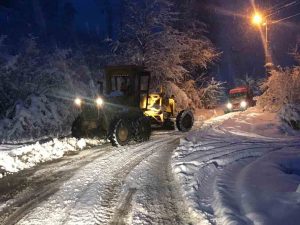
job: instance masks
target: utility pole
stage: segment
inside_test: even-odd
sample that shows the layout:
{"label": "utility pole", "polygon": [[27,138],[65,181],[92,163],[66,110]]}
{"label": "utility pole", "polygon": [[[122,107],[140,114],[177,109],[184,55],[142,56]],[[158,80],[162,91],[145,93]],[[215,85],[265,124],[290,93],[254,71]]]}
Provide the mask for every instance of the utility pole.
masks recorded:
{"label": "utility pole", "polygon": [[274,21],[270,19],[273,15],[278,13],[278,12],[287,8],[294,7],[298,5],[300,5],[300,1],[293,1],[289,3],[282,3],[278,4],[272,7],[268,10],[266,10],[264,14],[259,12],[260,11],[255,11],[255,12],[252,18],[252,23],[260,28],[260,29],[263,34],[262,30],[262,26],[266,27],[265,28],[265,33],[263,39],[264,39],[265,57],[266,57],[265,62],[265,66],[267,74],[269,74],[272,69],[273,71],[274,67],[274,66],[272,58],[272,53],[269,34],[269,30],[271,26],[272,25],[282,22],[300,15],[300,12],[299,12],[295,14],[284,18],[278,19]]}
{"label": "utility pole", "polygon": [[266,19],[265,26],[265,41],[266,55],[266,59],[265,66],[267,74],[269,74],[274,67],[273,61],[272,58],[272,51],[269,39],[269,30],[270,26],[267,20]]}

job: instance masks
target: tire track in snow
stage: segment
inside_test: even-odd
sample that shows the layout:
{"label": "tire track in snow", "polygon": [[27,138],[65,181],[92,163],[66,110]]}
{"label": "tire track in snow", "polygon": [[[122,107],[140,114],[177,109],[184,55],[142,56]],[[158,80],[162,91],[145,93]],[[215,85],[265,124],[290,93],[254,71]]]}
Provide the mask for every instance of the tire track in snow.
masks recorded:
{"label": "tire track in snow", "polygon": [[[96,208],[95,213],[95,217],[97,221],[97,224],[105,224],[107,223],[112,224],[116,224],[116,221],[114,221],[114,213],[120,204],[119,202],[123,184],[126,178],[131,171],[143,161],[145,160],[159,149],[169,143],[174,141],[174,138],[168,138],[155,144],[151,143],[147,144],[148,145],[143,146],[143,150],[137,150],[142,153],[134,153],[137,155],[132,156],[132,158],[121,167],[118,168],[112,179],[104,189],[103,193],[99,195],[103,196],[101,200],[101,205]],[[127,203],[122,208],[130,207]],[[120,221],[123,220],[119,217]]]}
{"label": "tire track in snow", "polygon": [[17,195],[15,199],[9,200],[13,202],[0,210],[1,214],[0,219],[2,220],[1,225],[11,224],[15,224],[23,217],[41,202],[58,191],[61,184],[72,177],[77,170],[81,167],[108,153],[111,148],[104,144],[103,146],[85,151],[77,154],[68,156],[64,158],[53,162],[49,162],[28,170],[20,171],[20,172],[4,178],[5,184],[1,189],[2,194],[9,196],[14,194]]}
{"label": "tire track in snow", "polygon": [[127,147],[120,151],[120,149],[114,149],[108,154],[103,157],[97,159],[79,170],[70,180],[66,181],[56,193],[40,204],[24,217],[20,220],[18,224],[52,224],[109,224],[118,205],[119,198],[125,178],[130,173],[132,169],[169,142],[173,140],[178,139],[179,135],[174,134],[165,136],[157,140],[145,143]]}
{"label": "tire track in snow", "polygon": [[[272,139],[258,140],[252,137],[245,137],[218,130],[218,127],[214,127],[207,132],[202,132],[197,136],[198,140],[193,139],[189,139],[181,146],[177,149],[173,159],[174,161],[174,171],[183,185],[186,192],[185,196],[188,202],[190,209],[200,216],[202,216],[211,224],[231,224],[231,222],[235,224],[250,224],[246,218],[241,215],[237,215],[239,202],[232,202],[238,199],[235,188],[235,184],[240,173],[244,166],[256,158],[265,154],[276,151],[291,146],[298,146],[298,144],[292,144],[287,140],[276,140]],[[232,173],[233,169],[236,174]],[[245,165],[241,162],[246,162]]]}
{"label": "tire track in snow", "polygon": [[124,225],[126,224],[126,220],[129,214],[132,209],[132,200],[134,195],[137,191],[137,189],[135,188],[130,188],[130,189],[126,191],[124,198],[119,201],[119,206],[116,210],[113,217],[111,224],[112,225]]}
{"label": "tire track in snow", "polygon": [[182,203],[182,196],[178,190],[178,186],[173,178],[170,162],[172,154],[178,144],[178,140],[171,142],[164,146],[158,151],[140,164],[131,172],[125,184],[128,187],[124,190],[136,189],[136,192],[133,198],[132,205],[132,211],[128,217],[122,219],[122,223],[113,223],[116,224],[170,224],[174,225],[179,224],[190,224],[190,220],[185,207]]}

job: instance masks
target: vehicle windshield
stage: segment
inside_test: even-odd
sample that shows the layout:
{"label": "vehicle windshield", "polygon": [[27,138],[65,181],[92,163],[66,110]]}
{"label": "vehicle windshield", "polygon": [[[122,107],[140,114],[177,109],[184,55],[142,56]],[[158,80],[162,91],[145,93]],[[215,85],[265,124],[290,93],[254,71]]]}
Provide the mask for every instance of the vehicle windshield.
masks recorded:
{"label": "vehicle windshield", "polygon": [[231,99],[244,98],[245,98],[247,94],[248,93],[243,92],[241,93],[234,93],[229,95],[230,100]]}
{"label": "vehicle windshield", "polygon": [[112,79],[112,92],[117,91],[126,92],[129,85],[129,77],[127,76],[113,76]]}

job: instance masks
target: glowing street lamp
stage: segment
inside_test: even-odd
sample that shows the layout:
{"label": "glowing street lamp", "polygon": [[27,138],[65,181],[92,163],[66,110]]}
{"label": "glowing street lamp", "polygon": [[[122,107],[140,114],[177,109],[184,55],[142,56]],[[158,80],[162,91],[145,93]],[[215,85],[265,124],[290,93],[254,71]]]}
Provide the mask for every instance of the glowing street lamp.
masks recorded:
{"label": "glowing street lamp", "polygon": [[265,40],[264,46],[265,44],[266,54],[266,62],[265,66],[267,71],[267,74],[273,65],[270,53],[269,43],[270,45],[268,38],[268,27],[269,23],[267,19],[268,16],[264,16],[264,15],[258,12],[255,12],[252,17],[252,24],[253,24],[260,27],[263,26],[265,26],[265,36],[264,40]]}
{"label": "glowing street lamp", "polygon": [[253,14],[251,19],[253,24],[259,27],[264,26],[265,28],[265,36],[264,40],[265,42],[264,44],[266,52],[266,64],[265,66],[267,70],[267,72],[269,72],[268,70],[272,69],[273,66],[270,49],[270,45],[268,35],[268,30],[270,25],[274,26],[273,25],[283,21],[288,20],[295,17],[300,15],[300,13],[299,12],[293,15],[288,16],[284,18],[279,19],[275,21],[271,21],[270,17],[275,14],[282,10],[286,9],[288,7],[294,7],[294,6],[299,4],[299,1],[294,1],[290,3],[287,3],[279,4],[276,6],[264,12],[268,12],[268,14],[263,14],[257,11]]}
{"label": "glowing street lamp", "polygon": [[253,16],[252,19],[252,23],[255,25],[262,25],[263,23],[263,17],[260,13],[256,12]]}
{"label": "glowing street lamp", "polygon": [[266,30],[265,29],[266,33],[265,34],[266,46],[268,46],[268,26],[269,24],[267,20],[267,16],[263,16],[261,13],[257,12],[255,12],[252,17],[252,23],[255,25],[260,27],[261,26],[265,26]]}

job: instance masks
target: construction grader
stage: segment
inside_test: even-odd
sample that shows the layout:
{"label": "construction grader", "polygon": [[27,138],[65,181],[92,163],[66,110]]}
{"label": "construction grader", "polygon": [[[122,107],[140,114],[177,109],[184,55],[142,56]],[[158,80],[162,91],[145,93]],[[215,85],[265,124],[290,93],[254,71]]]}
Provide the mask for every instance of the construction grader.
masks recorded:
{"label": "construction grader", "polygon": [[138,66],[110,66],[105,69],[105,75],[104,82],[99,82],[99,94],[93,98],[87,98],[77,97],[73,102],[80,111],[79,115],[72,124],[72,135],[77,138],[86,137],[103,137],[109,139],[113,146],[123,146],[127,144],[132,140],[137,142],[141,142],[149,140],[151,133],[152,127],[160,127],[164,129],[175,129],[175,123],[179,131],[185,132],[190,130],[193,126],[194,118],[192,113],[189,109],[176,113],[176,106],[174,96],[167,97],[163,90],[157,93],[149,93],[151,78],[151,74],[142,67]]}

